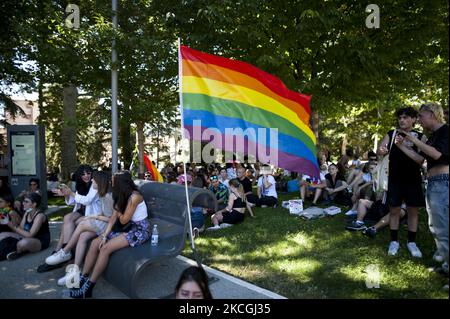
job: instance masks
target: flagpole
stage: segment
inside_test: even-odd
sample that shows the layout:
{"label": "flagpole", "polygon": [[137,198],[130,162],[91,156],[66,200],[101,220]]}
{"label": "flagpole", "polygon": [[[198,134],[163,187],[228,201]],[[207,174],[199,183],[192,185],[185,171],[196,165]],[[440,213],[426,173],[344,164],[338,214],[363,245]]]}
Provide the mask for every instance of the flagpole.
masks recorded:
{"label": "flagpole", "polygon": [[[183,156],[184,181],[185,187],[185,193],[187,210],[189,225],[189,235],[192,249],[195,254],[195,244],[192,232],[192,228],[191,211],[189,195],[187,181],[186,156]],[[182,137],[184,140],[185,136],[183,127],[184,123],[183,108],[182,85],[182,67],[181,44],[181,40],[182,39],[178,38],[178,61],[179,77],[178,75],[179,83],[179,93],[180,107],[181,123]],[[201,264],[198,265],[201,267]]]}

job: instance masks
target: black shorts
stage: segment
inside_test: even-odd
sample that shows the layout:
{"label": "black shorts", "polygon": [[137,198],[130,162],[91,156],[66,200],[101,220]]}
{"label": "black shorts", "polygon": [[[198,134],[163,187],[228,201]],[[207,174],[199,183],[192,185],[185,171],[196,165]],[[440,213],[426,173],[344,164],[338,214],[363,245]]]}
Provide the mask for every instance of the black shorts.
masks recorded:
{"label": "black shorts", "polygon": [[50,234],[45,234],[37,238],[35,239],[38,239],[41,243],[41,251],[47,249],[49,247],[50,243]]}
{"label": "black shorts", "polygon": [[389,213],[389,207],[387,204],[383,204],[382,201],[375,201],[367,211],[367,213],[364,218],[364,220],[366,220],[370,221],[377,222],[383,217]]}
{"label": "black shorts", "polygon": [[232,212],[226,212],[222,213],[223,218],[222,222],[225,223],[232,224],[236,224],[242,222],[244,219],[244,213],[241,213],[235,210],[230,211]]}
{"label": "black shorts", "polygon": [[404,202],[409,207],[425,207],[425,202],[424,195],[421,183],[412,183],[397,181],[393,181],[389,180],[388,186],[387,203],[392,207],[399,207]]}

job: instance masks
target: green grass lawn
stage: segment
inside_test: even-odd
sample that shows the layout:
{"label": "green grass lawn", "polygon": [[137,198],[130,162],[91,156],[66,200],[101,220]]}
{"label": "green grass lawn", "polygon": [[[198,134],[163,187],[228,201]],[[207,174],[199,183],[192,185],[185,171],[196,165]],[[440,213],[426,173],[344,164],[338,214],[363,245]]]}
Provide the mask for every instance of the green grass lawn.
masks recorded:
{"label": "green grass lawn", "polygon": [[[256,218],[247,217],[243,223],[229,228],[203,233],[196,240],[196,246],[204,264],[290,298],[449,298],[448,293],[441,289],[447,281],[442,276],[429,272],[428,268],[436,264],[431,260],[435,246],[427,225],[427,215],[425,210],[420,211],[420,223],[417,242],[424,255],[422,259],[412,259],[406,247],[407,226],[402,226],[399,234],[401,247],[398,256],[394,257],[386,255],[389,242],[389,229],[383,229],[375,239],[369,239],[359,232],[351,232],[344,229],[346,218],[345,211],[338,215],[309,221],[289,214],[288,210],[280,207],[275,208],[254,209]],[[367,289],[365,268],[371,264],[376,265],[381,273],[380,288]],[[187,243],[183,255],[192,258],[191,246]],[[298,194],[280,195],[279,202],[293,198]]]}

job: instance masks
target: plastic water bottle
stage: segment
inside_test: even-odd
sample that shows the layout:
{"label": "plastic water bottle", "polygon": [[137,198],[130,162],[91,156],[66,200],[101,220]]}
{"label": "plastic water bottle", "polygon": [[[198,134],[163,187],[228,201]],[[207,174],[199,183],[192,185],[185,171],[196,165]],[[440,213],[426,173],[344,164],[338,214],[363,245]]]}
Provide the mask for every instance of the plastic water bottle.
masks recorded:
{"label": "plastic water bottle", "polygon": [[151,239],[151,245],[153,246],[157,246],[158,244],[159,237],[157,225],[156,223],[153,227],[153,229]]}

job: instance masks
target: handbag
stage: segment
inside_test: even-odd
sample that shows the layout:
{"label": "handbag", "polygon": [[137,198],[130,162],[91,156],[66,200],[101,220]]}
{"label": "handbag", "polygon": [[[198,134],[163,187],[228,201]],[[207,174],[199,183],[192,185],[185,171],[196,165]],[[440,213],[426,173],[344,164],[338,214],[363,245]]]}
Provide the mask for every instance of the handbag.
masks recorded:
{"label": "handbag", "polygon": [[389,153],[384,156],[380,163],[379,162],[376,168],[376,173],[377,175],[375,180],[376,184],[375,187],[375,191],[379,192],[384,191],[385,193],[388,189],[389,166],[389,157],[392,146],[395,139],[396,131],[397,130],[394,130],[391,141],[389,149]]}
{"label": "handbag", "polygon": [[119,218],[117,218],[117,219],[114,225],[113,224],[112,232],[120,233],[121,232],[128,232],[131,230],[132,226],[131,220],[129,221],[125,224],[124,225],[121,223]]}

